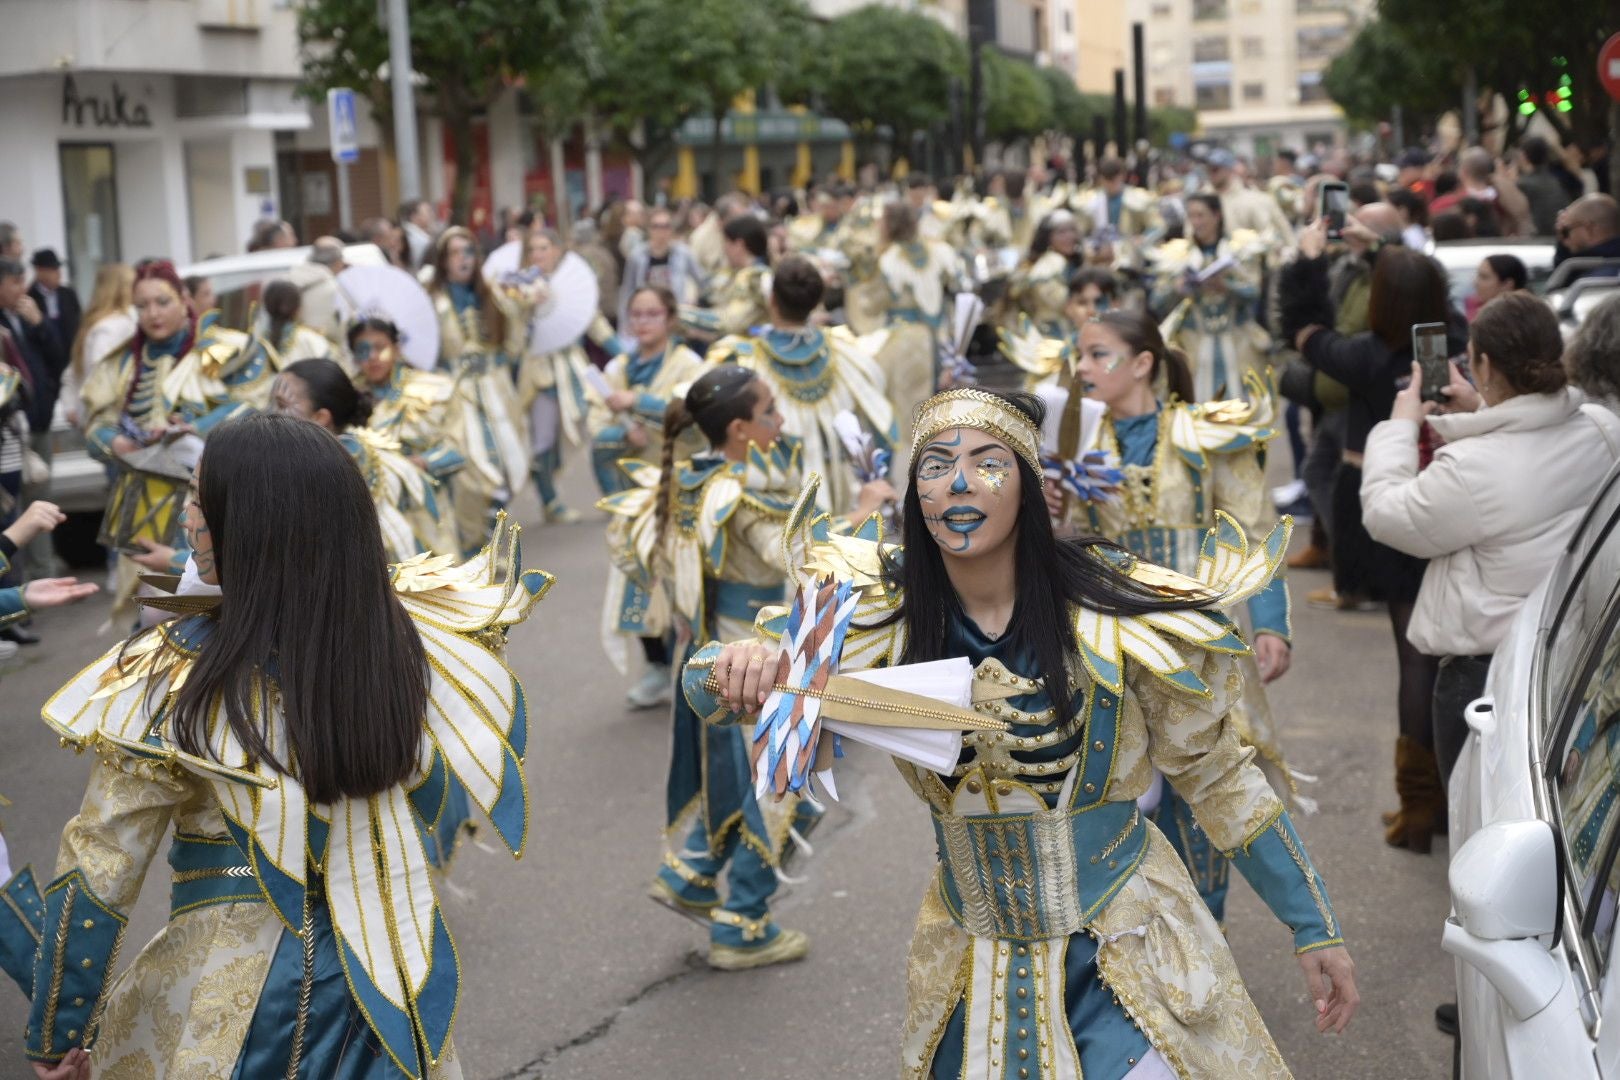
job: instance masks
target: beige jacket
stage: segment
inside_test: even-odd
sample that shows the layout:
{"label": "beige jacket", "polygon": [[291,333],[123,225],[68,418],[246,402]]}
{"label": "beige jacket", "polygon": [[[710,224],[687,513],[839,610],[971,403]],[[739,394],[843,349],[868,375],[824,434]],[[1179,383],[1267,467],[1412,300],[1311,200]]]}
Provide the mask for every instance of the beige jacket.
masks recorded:
{"label": "beige jacket", "polygon": [[1610,469],[1620,457],[1620,418],[1571,389],[1552,394],[1523,395],[1474,413],[1431,417],[1429,423],[1445,441],[1428,468],[1418,472],[1417,423],[1388,419],[1371,430],[1366,446],[1361,497],[1365,527],[1375,540],[1429,561],[1407,634],[1412,645],[1430,656],[1493,654],[1523,602],[1547,574]]}

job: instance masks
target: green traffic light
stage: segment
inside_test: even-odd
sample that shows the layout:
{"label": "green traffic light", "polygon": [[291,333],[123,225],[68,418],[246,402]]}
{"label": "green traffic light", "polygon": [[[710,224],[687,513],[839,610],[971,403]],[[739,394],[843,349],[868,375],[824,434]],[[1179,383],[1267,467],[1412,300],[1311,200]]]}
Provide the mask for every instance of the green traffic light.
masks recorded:
{"label": "green traffic light", "polygon": [[1525,101],[1519,105],[1518,110],[1520,114],[1526,116],[1531,115],[1536,111],[1536,107],[1533,102]]}
{"label": "green traffic light", "polygon": [[1558,111],[1566,113],[1572,111],[1573,107],[1572,103],[1567,100],[1560,101],[1556,107]]}

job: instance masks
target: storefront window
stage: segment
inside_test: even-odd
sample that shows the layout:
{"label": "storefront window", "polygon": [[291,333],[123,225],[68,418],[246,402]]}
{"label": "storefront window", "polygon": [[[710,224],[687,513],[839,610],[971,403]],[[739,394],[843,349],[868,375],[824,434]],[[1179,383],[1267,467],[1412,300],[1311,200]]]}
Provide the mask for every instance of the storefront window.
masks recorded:
{"label": "storefront window", "polygon": [[82,292],[91,284],[100,265],[121,260],[117,211],[116,179],[113,148],[110,144],[63,144],[60,148],[60,169],[62,177],[67,256],[70,278]]}

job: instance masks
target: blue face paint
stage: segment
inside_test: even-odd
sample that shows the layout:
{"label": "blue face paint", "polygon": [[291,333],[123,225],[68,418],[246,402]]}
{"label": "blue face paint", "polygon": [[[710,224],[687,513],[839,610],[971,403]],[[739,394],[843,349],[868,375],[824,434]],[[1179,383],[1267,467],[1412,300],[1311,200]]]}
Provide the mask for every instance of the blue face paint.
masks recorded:
{"label": "blue face paint", "polygon": [[965,470],[959,468],[951,485],[950,490],[952,494],[965,494],[969,490]]}

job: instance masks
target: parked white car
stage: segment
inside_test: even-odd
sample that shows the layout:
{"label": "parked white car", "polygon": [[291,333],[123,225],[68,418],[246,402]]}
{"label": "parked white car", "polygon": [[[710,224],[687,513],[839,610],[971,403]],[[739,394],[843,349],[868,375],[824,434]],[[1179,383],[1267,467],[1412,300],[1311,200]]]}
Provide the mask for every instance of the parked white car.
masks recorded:
{"label": "parked white car", "polygon": [[1459,1076],[1474,1080],[1620,1078],[1620,978],[1613,971],[1616,895],[1620,888],[1620,503],[1619,469],[1596,495],[1590,511],[1540,590],[1530,598],[1495,657],[1484,697],[1469,707],[1470,736],[1453,775],[1450,792],[1452,914],[1444,928],[1443,947],[1456,958],[1460,1036]]}
{"label": "parked white car", "polygon": [[1487,256],[1499,254],[1513,255],[1523,262],[1528,273],[1528,287],[1539,294],[1545,291],[1545,283],[1552,272],[1556,246],[1551,239],[1498,237],[1448,241],[1432,245],[1429,253],[1439,262],[1447,275],[1452,302],[1460,308],[1475,291],[1474,279],[1479,265]]}

